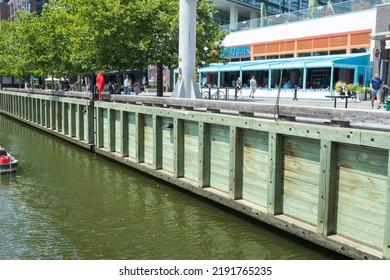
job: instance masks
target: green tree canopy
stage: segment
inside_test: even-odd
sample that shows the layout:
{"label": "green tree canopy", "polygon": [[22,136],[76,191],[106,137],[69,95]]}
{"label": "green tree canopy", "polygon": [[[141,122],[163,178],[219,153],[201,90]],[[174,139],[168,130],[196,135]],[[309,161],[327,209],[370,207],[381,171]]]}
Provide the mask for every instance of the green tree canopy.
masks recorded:
{"label": "green tree canopy", "polygon": [[[156,64],[161,66],[176,67],[178,63],[179,1],[175,0],[55,0],[45,4],[42,15],[20,13],[14,22],[3,21],[0,26],[0,74],[22,77],[28,74],[41,76],[50,75],[55,76],[66,75],[85,74],[91,71],[108,71],[132,69],[144,69],[150,64]],[[197,60],[202,66],[214,62],[221,61],[220,52],[222,48],[222,41],[226,35],[212,17],[216,10],[209,0],[199,0],[197,4]]]}

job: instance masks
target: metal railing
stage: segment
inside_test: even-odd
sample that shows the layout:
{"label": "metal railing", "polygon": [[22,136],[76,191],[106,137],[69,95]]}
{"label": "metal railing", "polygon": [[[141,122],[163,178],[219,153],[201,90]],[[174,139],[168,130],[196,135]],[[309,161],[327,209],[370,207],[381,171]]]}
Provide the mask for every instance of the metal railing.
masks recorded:
{"label": "metal railing", "polygon": [[379,4],[390,3],[390,0],[376,0],[372,1],[358,0],[354,0],[345,2],[322,6],[286,13],[269,16],[262,18],[258,18],[230,24],[222,25],[222,31],[234,32],[247,30],[276,25],[289,23],[312,19],[321,18],[327,16],[337,15],[354,12],[371,9]]}

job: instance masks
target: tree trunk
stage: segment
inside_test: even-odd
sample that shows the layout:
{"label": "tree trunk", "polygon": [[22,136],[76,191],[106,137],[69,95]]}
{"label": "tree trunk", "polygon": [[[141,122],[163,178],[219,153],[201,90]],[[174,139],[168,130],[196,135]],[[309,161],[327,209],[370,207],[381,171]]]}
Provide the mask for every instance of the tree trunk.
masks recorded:
{"label": "tree trunk", "polygon": [[157,65],[157,96],[162,97],[163,97],[163,93],[164,89],[163,84],[163,65]]}

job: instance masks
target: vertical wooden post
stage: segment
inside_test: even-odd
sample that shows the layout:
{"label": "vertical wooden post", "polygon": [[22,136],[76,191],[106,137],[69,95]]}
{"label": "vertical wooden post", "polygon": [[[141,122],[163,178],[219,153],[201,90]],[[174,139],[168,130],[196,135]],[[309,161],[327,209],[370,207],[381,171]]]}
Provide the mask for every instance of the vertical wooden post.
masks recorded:
{"label": "vertical wooden post", "polygon": [[37,117],[38,115],[38,124],[42,125],[43,127],[43,114],[42,109],[43,111],[43,104],[42,106],[43,102],[42,99],[38,99],[38,104],[37,108],[38,112]]}
{"label": "vertical wooden post", "polygon": [[106,128],[108,131],[108,150],[111,152],[115,151],[115,128],[116,130],[115,123],[115,110],[113,109],[107,109],[108,111],[108,127]]}
{"label": "vertical wooden post", "polygon": [[230,145],[229,168],[229,198],[233,199],[237,199],[242,198],[243,184],[243,173],[242,169],[243,165],[243,157],[242,134],[242,129],[236,127],[230,126]]}
{"label": "vertical wooden post", "polygon": [[37,108],[36,103],[36,98],[32,98],[32,122],[35,123],[36,123],[36,106]]}
{"label": "vertical wooden post", "polygon": [[77,105],[71,103],[70,106],[70,136],[72,137],[76,137],[76,110],[75,106]]}
{"label": "vertical wooden post", "polygon": [[283,171],[282,173],[283,159],[283,140],[282,136],[273,132],[269,132],[269,170],[268,175],[269,179],[268,183],[267,204],[267,213],[274,215],[280,214],[283,210],[282,199],[282,179]]}
{"label": "vertical wooden post", "polygon": [[77,104],[77,108],[78,122],[78,139],[81,141],[85,140],[84,133],[84,109],[82,105],[81,104]]}
{"label": "vertical wooden post", "polygon": [[[26,112],[25,119],[28,120],[29,120],[29,115],[30,109],[29,111],[30,107],[29,109],[30,103],[30,99],[28,96],[26,99]],[[15,106],[12,106],[12,110],[13,112],[13,107]],[[13,104],[13,100],[12,98],[12,102]]]}
{"label": "vertical wooden post", "polygon": [[51,128],[51,122],[52,118],[51,113],[51,100],[45,100],[45,112],[46,124],[46,128]]}
{"label": "vertical wooden post", "polygon": [[129,127],[128,112],[124,111],[120,111],[120,115],[121,131],[121,151],[122,157],[128,157],[129,155]]}
{"label": "vertical wooden post", "polygon": [[64,135],[68,135],[69,133],[69,103],[65,102],[64,101],[62,108],[62,114],[63,118],[62,123],[62,130]]}
{"label": "vertical wooden post", "polygon": [[56,112],[56,122],[57,120],[56,127],[58,132],[63,132],[62,119],[63,121],[63,111],[62,109],[63,103],[62,101],[58,101],[56,105],[57,105]]}
{"label": "vertical wooden post", "polygon": [[174,118],[174,129],[173,127],[174,133],[174,176],[178,178],[184,176],[184,124],[183,120],[176,118]]}
{"label": "vertical wooden post", "polygon": [[56,130],[56,124],[57,122],[56,117],[57,103],[59,102],[52,100],[51,102],[50,109],[51,115],[50,113],[51,122],[50,120],[51,125],[51,129],[54,130]]}
{"label": "vertical wooden post", "polygon": [[90,144],[94,144],[94,134],[96,129],[94,125],[94,113],[95,107],[94,109],[93,103],[89,103],[86,107],[87,113],[87,119],[88,143]]}
{"label": "vertical wooden post", "polygon": [[144,119],[144,115],[140,113],[136,113],[135,118],[135,135],[136,133],[135,142],[136,150],[135,154],[135,158],[137,163],[143,163],[144,161],[144,125],[145,127]]}
{"label": "vertical wooden post", "polygon": [[156,170],[163,168],[162,167],[162,120],[160,116],[154,115],[153,116],[153,168]]}
{"label": "vertical wooden post", "polygon": [[388,166],[387,179],[386,200],[385,220],[384,227],[384,232],[383,253],[383,259],[385,259],[390,260],[390,149],[388,152],[388,162],[387,160]]}
{"label": "vertical wooden post", "polygon": [[97,132],[97,140],[96,138],[97,143],[97,147],[100,148],[104,147],[104,119],[103,117],[104,109],[100,108],[101,107],[96,107],[97,113],[96,119],[97,117],[97,128],[96,126]]}
{"label": "vertical wooden post", "polygon": [[334,233],[335,229],[335,215],[336,189],[337,167],[337,145],[331,141],[327,140],[321,140],[320,161],[320,183],[318,197],[318,209],[317,232],[326,236]]}
{"label": "vertical wooden post", "polygon": [[198,164],[198,186],[202,188],[210,186],[210,127],[208,123],[203,122],[199,122],[198,125],[198,155],[199,159]]}

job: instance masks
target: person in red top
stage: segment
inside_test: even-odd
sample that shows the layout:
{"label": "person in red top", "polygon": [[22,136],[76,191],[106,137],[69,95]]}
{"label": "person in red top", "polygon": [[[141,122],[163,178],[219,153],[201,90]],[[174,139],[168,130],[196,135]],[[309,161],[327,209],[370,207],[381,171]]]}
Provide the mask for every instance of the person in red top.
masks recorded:
{"label": "person in red top", "polygon": [[102,72],[98,72],[97,74],[96,81],[98,91],[98,95],[99,101],[102,101],[102,92],[104,89],[104,84],[105,84],[104,80],[104,76]]}

